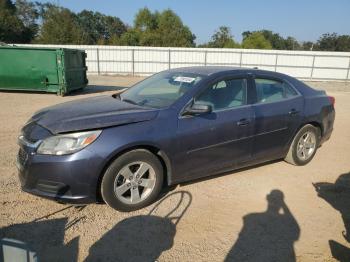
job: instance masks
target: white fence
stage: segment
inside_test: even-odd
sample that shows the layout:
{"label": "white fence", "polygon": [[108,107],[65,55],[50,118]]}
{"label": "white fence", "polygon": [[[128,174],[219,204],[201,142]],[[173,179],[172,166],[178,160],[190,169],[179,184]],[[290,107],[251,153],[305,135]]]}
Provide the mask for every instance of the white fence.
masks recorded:
{"label": "white fence", "polygon": [[331,80],[350,81],[350,52],[322,52],[300,51],[263,50],[241,49],[191,48],[138,47],[124,46],[99,46],[77,45],[27,45],[25,46],[59,47],[83,49],[87,52],[88,74],[119,74],[142,75],[148,75],[171,68],[190,66],[208,66],[212,65],[246,67],[250,68],[255,67],[263,69],[285,73],[303,80]]}

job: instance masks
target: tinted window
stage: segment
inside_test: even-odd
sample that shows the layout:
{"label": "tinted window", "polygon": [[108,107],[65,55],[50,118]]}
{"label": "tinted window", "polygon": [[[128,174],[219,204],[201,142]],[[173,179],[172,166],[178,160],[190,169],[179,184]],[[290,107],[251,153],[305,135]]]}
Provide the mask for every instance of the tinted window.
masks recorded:
{"label": "tinted window", "polygon": [[232,79],[220,81],[214,84],[205,90],[201,95],[197,97],[196,102],[212,105],[213,110],[218,110],[240,106],[246,104],[246,94],[247,86],[246,79]]}
{"label": "tinted window", "polygon": [[293,88],[286,84],[282,82],[274,80],[258,78],[255,81],[257,96],[257,102],[259,103],[263,103],[274,102],[278,101],[297,95],[297,94]]}

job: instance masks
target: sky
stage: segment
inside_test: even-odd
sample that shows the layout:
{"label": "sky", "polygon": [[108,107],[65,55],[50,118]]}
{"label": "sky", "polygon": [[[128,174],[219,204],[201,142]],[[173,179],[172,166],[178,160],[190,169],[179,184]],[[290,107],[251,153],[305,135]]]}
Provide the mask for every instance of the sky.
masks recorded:
{"label": "sky", "polygon": [[241,41],[243,31],[251,31],[265,29],[271,30],[278,33],[284,37],[288,36],[292,36],[301,41],[315,41],[324,33],[331,32],[335,32],[339,34],[350,34],[350,0],[191,0],[125,0],[123,1],[115,0],[52,0],[38,2],[51,2],[70,9],[75,12],[78,12],[85,9],[100,12],[105,14],[119,17],[125,23],[132,25],[135,15],[140,8],[147,7],[153,11],[157,10],[160,11],[169,8],[179,15],[185,25],[187,25],[196,36],[196,43],[199,44],[209,41],[212,35],[218,27],[224,25],[230,27],[235,40]]}

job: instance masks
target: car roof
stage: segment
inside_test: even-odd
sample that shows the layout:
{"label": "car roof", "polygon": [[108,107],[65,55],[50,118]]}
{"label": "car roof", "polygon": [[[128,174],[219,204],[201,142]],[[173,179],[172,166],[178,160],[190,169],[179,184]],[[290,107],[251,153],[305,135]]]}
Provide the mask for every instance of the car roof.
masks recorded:
{"label": "car roof", "polygon": [[228,66],[194,66],[192,67],[183,67],[171,69],[170,68],[169,72],[190,73],[208,76],[218,73],[232,72],[236,71],[237,73],[241,72],[247,73],[252,72],[259,73],[263,73],[273,75],[278,75],[281,77],[285,75],[283,74],[277,73],[273,71],[261,70],[257,68],[247,68]]}
{"label": "car roof", "polygon": [[210,75],[221,72],[237,70],[238,71],[246,70],[246,68],[233,67],[227,66],[195,66],[191,67],[183,67],[171,69],[168,71],[173,72],[191,73],[209,76]]}

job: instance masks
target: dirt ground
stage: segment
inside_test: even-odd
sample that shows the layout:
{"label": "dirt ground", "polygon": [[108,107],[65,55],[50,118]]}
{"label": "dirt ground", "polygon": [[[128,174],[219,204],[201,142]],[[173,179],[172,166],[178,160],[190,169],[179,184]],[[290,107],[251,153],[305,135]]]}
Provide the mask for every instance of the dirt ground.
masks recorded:
{"label": "dirt ground", "polygon": [[[330,92],[336,99],[336,116],[335,129],[330,140],[321,147],[311,163],[303,167],[296,167],[280,161],[178,186],[165,192],[163,198],[151,206],[133,213],[120,213],[102,204],[94,204],[80,207],[60,204],[21,192],[15,165],[15,158],[18,148],[16,141],[20,128],[35,111],[43,107],[66,101],[85,97],[111,93],[120,90],[141,79],[126,77],[90,77],[90,86],[83,92],[64,97],[47,94],[0,92],[0,238],[7,237],[25,241],[32,249],[36,250],[41,261],[192,261],[265,261],[274,256],[277,261],[294,261],[293,253],[298,261],[335,261],[331,253],[340,260],[349,261],[350,244],[343,235],[346,227],[350,228],[350,188],[342,186],[350,175],[350,92]],[[330,83],[331,90],[345,90],[348,84]],[[311,83],[322,87],[324,84]]]}

